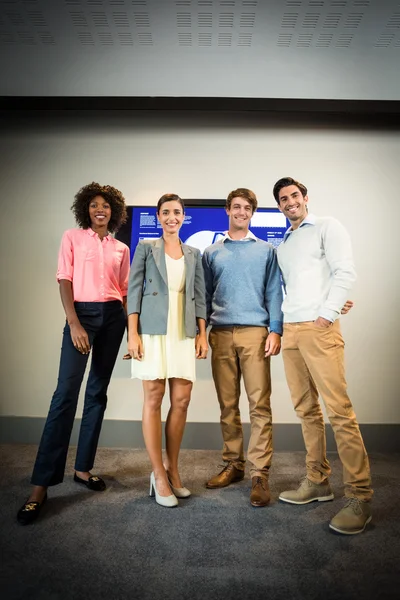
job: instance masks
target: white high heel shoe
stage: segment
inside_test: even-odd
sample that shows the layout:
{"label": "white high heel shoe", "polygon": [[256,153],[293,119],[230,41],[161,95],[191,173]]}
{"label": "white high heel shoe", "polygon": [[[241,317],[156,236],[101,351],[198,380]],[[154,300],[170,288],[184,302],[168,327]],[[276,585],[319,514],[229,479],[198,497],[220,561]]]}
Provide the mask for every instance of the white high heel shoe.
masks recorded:
{"label": "white high heel shoe", "polygon": [[172,484],[170,479],[168,478],[170,485],[171,488],[174,494],[177,498],[187,498],[191,496],[191,493],[189,489],[185,487],[179,488],[174,487]]}
{"label": "white high heel shoe", "polygon": [[178,506],[178,502],[177,498],[174,494],[167,496],[159,496],[156,486],[154,472],[152,472],[150,476],[150,486],[149,497],[155,497],[157,503],[162,506],[167,507],[173,507]]}

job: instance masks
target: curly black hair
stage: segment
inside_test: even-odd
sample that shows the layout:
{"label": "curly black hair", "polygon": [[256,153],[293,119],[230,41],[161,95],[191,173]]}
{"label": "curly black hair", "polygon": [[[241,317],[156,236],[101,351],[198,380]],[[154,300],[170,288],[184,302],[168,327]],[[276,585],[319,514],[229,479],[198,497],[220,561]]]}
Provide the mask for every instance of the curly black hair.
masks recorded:
{"label": "curly black hair", "polygon": [[93,182],[81,188],[75,196],[71,209],[73,212],[77,223],[82,229],[87,229],[91,227],[91,221],[89,215],[89,205],[95,196],[100,196],[111,205],[111,217],[108,226],[108,230],[112,233],[116,232],[127,219],[127,213],[125,199],[121,191],[111,186],[101,186],[99,183]]}

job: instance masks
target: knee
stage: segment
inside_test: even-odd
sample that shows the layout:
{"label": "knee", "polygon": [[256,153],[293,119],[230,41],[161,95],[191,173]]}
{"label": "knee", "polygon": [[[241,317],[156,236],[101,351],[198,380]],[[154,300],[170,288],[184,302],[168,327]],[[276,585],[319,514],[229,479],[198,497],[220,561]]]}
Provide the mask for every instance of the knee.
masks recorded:
{"label": "knee", "polygon": [[156,412],[160,411],[162,403],[163,396],[162,394],[152,393],[153,394],[148,394],[145,398],[144,403],[146,408],[152,412]]}
{"label": "knee", "polygon": [[311,407],[305,408],[295,408],[295,411],[298,418],[305,421],[318,422],[323,422],[324,420],[322,411],[320,407]]}
{"label": "knee", "polygon": [[183,397],[174,398],[172,402],[171,403],[173,410],[176,410],[183,413],[186,413],[188,409],[190,401],[190,396],[181,396]]}
{"label": "knee", "polygon": [[240,419],[240,411],[239,407],[235,404],[236,405],[232,405],[220,404],[220,415],[221,421],[226,421],[230,422],[234,420]]}
{"label": "knee", "polygon": [[272,412],[270,402],[262,402],[264,403],[253,404],[250,406],[249,411],[249,416],[252,417],[256,417],[258,416],[263,417],[271,415]]}
{"label": "knee", "polygon": [[304,395],[296,399],[292,398],[293,406],[297,416],[302,419],[318,419],[323,418],[321,407],[318,400],[314,401],[311,400],[308,394],[304,394]]}
{"label": "knee", "polygon": [[340,429],[350,431],[358,431],[359,428],[356,417],[353,410],[348,411],[344,410],[342,413],[330,411],[328,411],[328,417],[332,427],[336,430]]}
{"label": "knee", "polygon": [[71,386],[66,385],[62,387],[59,385],[53,395],[50,406],[50,412],[56,411],[60,411],[62,412],[70,410],[75,410],[78,403],[79,393],[79,387],[75,388]]}

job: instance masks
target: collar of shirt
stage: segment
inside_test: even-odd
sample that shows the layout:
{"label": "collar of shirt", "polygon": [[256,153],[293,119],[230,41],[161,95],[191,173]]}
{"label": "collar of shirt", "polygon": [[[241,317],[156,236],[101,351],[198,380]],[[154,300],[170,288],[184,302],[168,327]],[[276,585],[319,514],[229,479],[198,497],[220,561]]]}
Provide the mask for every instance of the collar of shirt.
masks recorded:
{"label": "collar of shirt", "polygon": [[224,237],[219,241],[224,242],[227,240],[244,242],[242,241],[245,241],[253,240],[257,241],[257,238],[249,229],[245,237],[240,239],[241,240],[233,240],[229,234],[229,230],[224,232]]}
{"label": "collar of shirt", "polygon": [[[304,218],[299,227],[300,228],[306,225],[315,225],[316,219],[315,215],[311,213]],[[289,227],[287,231],[285,232],[283,240],[285,242],[293,231],[292,227],[293,226]]]}
{"label": "collar of shirt", "polygon": [[[96,235],[98,236],[97,232],[96,232],[91,228],[89,228],[86,230],[92,237]],[[111,240],[112,238],[112,237],[109,233],[102,239]]]}

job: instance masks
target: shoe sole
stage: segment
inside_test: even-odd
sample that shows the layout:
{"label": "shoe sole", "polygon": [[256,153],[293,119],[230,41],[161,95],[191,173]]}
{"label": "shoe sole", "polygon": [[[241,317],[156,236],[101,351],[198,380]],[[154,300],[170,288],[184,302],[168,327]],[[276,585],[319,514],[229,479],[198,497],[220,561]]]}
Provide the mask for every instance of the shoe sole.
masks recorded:
{"label": "shoe sole", "polygon": [[243,480],[245,478],[243,477],[239,478],[241,479],[235,479],[225,485],[220,485],[212,486],[207,483],[206,483],[205,487],[208,489],[221,489],[227,487],[232,484]]}
{"label": "shoe sole", "polygon": [[372,516],[370,516],[366,521],[363,527],[362,528],[355,531],[348,531],[342,530],[329,524],[330,529],[331,529],[336,532],[345,535],[353,535],[361,533],[365,530],[366,526],[371,522],[372,518]]}
{"label": "shoe sole", "polygon": [[334,499],[334,494],[329,494],[331,495],[313,498],[303,501],[298,501],[292,500],[279,496],[279,500],[287,503],[299,505],[302,505],[317,501],[320,502],[330,501]]}
{"label": "shoe sole", "polygon": [[17,521],[20,526],[27,526],[31,525],[36,522],[37,518],[38,520],[39,515],[37,515],[33,520],[29,521],[20,521],[17,517]]}
{"label": "shoe sole", "polygon": [[107,490],[106,485],[103,481],[104,484],[104,487],[100,488],[96,488],[90,487],[90,482],[85,480],[83,480],[80,478],[77,479],[74,477],[73,481],[76,483],[83,485],[88,489],[91,491],[100,492]]}
{"label": "shoe sole", "polygon": [[167,504],[164,504],[156,500],[157,505],[162,506],[164,508],[176,508],[178,507],[178,503],[176,504],[171,505]]}
{"label": "shoe sole", "polygon": [[153,490],[153,493],[149,493],[149,496],[150,498],[154,498],[157,504],[163,507],[168,508],[174,508],[178,506],[179,504],[178,502],[173,504],[165,504],[161,502],[158,501],[154,492]]}

